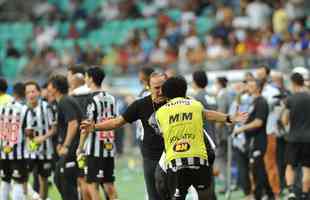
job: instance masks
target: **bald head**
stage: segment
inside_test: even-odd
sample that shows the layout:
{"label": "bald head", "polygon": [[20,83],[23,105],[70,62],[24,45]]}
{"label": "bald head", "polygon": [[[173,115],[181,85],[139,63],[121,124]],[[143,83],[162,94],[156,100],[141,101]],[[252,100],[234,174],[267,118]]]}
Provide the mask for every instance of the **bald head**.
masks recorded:
{"label": "bald head", "polygon": [[159,101],[163,99],[161,88],[165,81],[166,81],[167,77],[167,75],[163,73],[159,73],[155,72],[151,74],[150,79],[150,90],[154,101]]}
{"label": "bald head", "polygon": [[75,73],[77,74],[72,75],[71,84],[72,84],[70,89],[73,90],[85,84],[84,75],[80,73]]}

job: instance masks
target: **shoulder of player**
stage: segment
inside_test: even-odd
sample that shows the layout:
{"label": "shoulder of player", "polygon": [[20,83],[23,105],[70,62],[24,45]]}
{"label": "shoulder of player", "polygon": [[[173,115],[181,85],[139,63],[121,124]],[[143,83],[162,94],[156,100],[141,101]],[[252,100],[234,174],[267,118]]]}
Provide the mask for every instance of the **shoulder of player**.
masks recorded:
{"label": "shoulder of player", "polygon": [[99,101],[99,100],[103,99],[113,102],[117,101],[116,100],[115,96],[114,96],[111,94],[107,92],[103,91],[99,91],[92,93],[89,103],[91,103],[95,101]]}

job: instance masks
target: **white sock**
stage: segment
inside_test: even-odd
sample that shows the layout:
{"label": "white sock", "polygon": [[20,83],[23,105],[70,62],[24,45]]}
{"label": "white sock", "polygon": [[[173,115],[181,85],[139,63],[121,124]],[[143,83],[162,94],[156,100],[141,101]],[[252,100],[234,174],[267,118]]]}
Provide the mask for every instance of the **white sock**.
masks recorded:
{"label": "white sock", "polygon": [[24,200],[26,199],[25,196],[23,185],[23,184],[14,183],[12,191],[12,200]]}
{"label": "white sock", "polygon": [[11,184],[7,182],[3,181],[1,183],[0,195],[0,199],[3,200],[9,200],[9,196],[11,188]]}

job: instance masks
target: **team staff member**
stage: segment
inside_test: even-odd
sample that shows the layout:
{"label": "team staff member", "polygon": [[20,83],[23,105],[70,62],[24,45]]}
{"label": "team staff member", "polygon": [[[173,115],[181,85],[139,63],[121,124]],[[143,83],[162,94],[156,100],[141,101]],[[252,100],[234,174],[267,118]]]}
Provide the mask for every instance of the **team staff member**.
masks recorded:
{"label": "team staff member", "polygon": [[[0,133],[1,131],[0,144],[1,149],[0,156],[0,176],[2,180],[1,186],[0,195],[1,200],[9,200],[9,194],[12,194],[12,199],[25,200],[26,198],[26,192],[23,187],[25,183],[27,183],[28,172],[27,167],[28,152],[26,146],[25,140],[25,136],[26,116],[28,111],[27,106],[23,104],[23,100],[25,95],[25,91],[24,84],[20,83],[16,83],[13,88],[13,93],[14,99],[10,102],[5,105],[0,107]],[[11,181],[13,179],[15,183],[12,186],[12,191],[10,191]]]}
{"label": "team staff member", "polygon": [[235,134],[244,133],[246,137],[246,141],[247,147],[249,152],[248,163],[252,172],[255,185],[254,192],[255,199],[260,200],[263,196],[263,192],[265,191],[269,199],[275,199],[270,185],[268,179],[267,173],[265,168],[264,157],[266,151],[267,145],[267,141],[266,128],[268,113],[268,104],[266,99],[262,96],[262,92],[263,86],[262,82],[257,80],[247,81],[249,92],[253,99],[252,104],[249,109],[249,117],[245,124],[240,127],[236,128],[234,131]]}
{"label": "team staff member", "polygon": [[120,127],[127,123],[131,123],[136,121],[140,119],[142,123],[144,131],[144,135],[143,140],[141,145],[143,161],[144,176],[149,200],[161,200],[155,186],[155,171],[164,148],[163,141],[162,137],[160,136],[152,126],[152,124],[156,124],[155,117],[155,111],[159,108],[165,103],[165,99],[162,95],[161,90],[162,85],[166,79],[166,75],[154,72],[150,78],[150,88],[151,94],[141,99],[137,100],[129,106],[125,112],[121,116],[99,123],[95,123],[87,121],[83,121],[81,128],[87,130],[84,132],[92,132],[95,127],[95,131],[101,131],[112,130],[116,128]]}
{"label": "team staff member", "polygon": [[[286,147],[286,160],[287,164],[286,171],[286,181],[289,188],[289,194],[288,199],[293,200],[298,199],[305,200],[309,199],[310,185],[310,97],[309,92],[306,88],[304,83],[304,79],[302,75],[298,73],[291,74],[291,76],[293,95],[289,97],[286,104],[287,110],[283,117],[282,122],[286,125],[290,125],[289,133],[286,138],[287,142]],[[299,166],[297,165],[301,165],[303,173],[302,184],[302,194],[299,198],[295,193],[293,186],[295,179],[295,174],[294,167]]]}
{"label": "team staff member", "polygon": [[40,99],[40,87],[37,83],[33,81],[25,82],[25,90],[27,103],[30,108],[30,112],[27,113],[27,125],[26,127],[30,137],[28,141],[28,146],[30,142],[32,142],[39,146],[29,152],[30,168],[35,171],[39,176],[39,190],[40,198],[44,200],[47,198],[48,190],[48,178],[51,174],[52,166],[52,160],[54,151],[52,142],[51,137],[55,134],[56,130],[56,122],[54,118],[50,107],[47,102]]}
{"label": "team staff member", "polygon": [[[99,185],[103,184],[109,198],[109,199],[113,200],[117,199],[116,190],[114,184],[115,179],[114,172],[114,162],[115,146],[114,141],[115,139],[113,131],[101,131],[99,132],[95,132],[88,134],[86,139],[86,134],[81,134],[78,152],[84,152],[86,156],[86,162],[85,173],[88,191],[89,191],[92,200],[101,200],[100,196]],[[92,67],[87,70],[85,78],[86,84],[91,90],[93,96],[87,107],[87,118],[96,122],[100,122],[116,116],[116,105],[114,97],[101,89],[101,84],[105,77],[104,71],[97,67]]]}
{"label": "team staff member", "polygon": [[[86,110],[87,105],[91,98],[91,94],[90,90],[85,84],[85,73],[84,66],[82,65],[73,65],[68,68],[67,77],[68,82],[69,86],[69,95],[73,97],[78,103],[83,113],[83,118],[85,117],[86,119]],[[87,200],[91,199],[90,194],[87,189],[86,181],[84,175],[84,171],[83,169],[79,169],[78,178],[79,195],[81,196],[83,200]]]}
{"label": "team staff member", "polygon": [[198,192],[199,199],[208,199],[210,190],[208,190],[210,186],[212,173],[211,169],[208,165],[208,158],[203,127],[203,123],[206,118],[211,121],[224,122],[236,122],[244,120],[248,116],[244,113],[239,113],[235,116],[231,117],[228,115],[214,111],[205,111],[203,105],[199,102],[192,99],[186,98],[187,84],[183,77],[171,77],[163,84],[162,89],[163,95],[168,98],[168,102],[156,111],[156,117],[159,127],[162,132],[164,140],[166,156],[166,164],[168,167],[168,186],[169,184],[172,199],[179,200],[185,200],[189,188],[192,184]]}
{"label": "team staff member", "polygon": [[67,95],[69,89],[67,80],[65,76],[61,75],[55,75],[49,80],[48,85],[48,89],[49,93],[55,97],[57,102],[57,114],[58,112],[57,121],[57,142],[58,144],[56,148],[59,158],[56,164],[55,177],[55,183],[63,199],[78,200],[77,182],[78,170],[76,159],[76,151],[78,146],[79,138],[79,124],[82,119],[82,112],[80,107],[77,102],[74,98]]}

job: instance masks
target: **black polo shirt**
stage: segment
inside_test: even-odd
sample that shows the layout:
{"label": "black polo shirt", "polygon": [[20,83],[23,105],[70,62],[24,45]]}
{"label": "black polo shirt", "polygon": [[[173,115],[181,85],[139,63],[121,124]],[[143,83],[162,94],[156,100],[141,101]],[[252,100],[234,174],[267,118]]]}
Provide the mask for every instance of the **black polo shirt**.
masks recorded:
{"label": "black polo shirt", "polygon": [[152,123],[157,123],[153,120],[155,120],[155,111],[159,109],[163,105],[167,102],[163,102],[159,104],[152,101],[151,95],[150,95],[143,98],[139,99],[132,103],[122,115],[126,122],[132,123],[137,120],[141,120],[144,130],[144,137],[142,143],[142,153],[143,157],[153,160],[159,160],[164,149],[164,144],[162,136],[153,128]]}

